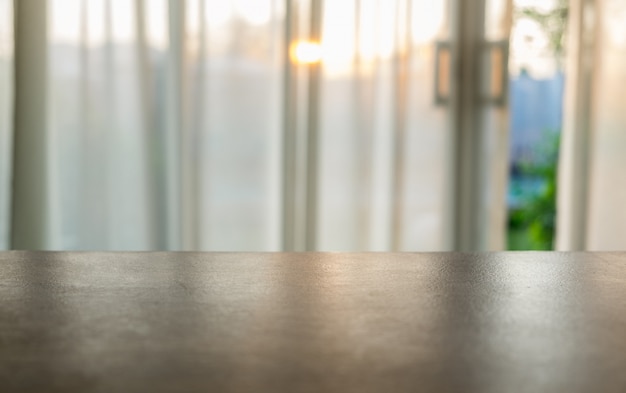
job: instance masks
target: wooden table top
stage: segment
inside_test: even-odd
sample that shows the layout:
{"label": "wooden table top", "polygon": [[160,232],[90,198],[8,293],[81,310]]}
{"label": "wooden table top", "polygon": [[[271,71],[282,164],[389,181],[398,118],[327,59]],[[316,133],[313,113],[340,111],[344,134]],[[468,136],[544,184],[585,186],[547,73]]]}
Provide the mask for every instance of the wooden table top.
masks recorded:
{"label": "wooden table top", "polygon": [[0,392],[7,392],[493,392],[626,392],[626,253],[432,253],[416,254],[360,253],[89,253],[1,252],[0,257]]}

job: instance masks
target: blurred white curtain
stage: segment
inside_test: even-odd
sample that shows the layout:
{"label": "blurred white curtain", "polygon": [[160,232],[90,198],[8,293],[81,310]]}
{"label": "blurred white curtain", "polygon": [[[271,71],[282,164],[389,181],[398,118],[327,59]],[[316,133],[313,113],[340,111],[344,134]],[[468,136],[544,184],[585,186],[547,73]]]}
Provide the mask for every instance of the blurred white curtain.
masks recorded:
{"label": "blurred white curtain", "polygon": [[[243,8],[243,2],[198,0],[26,0],[19,3],[23,13],[37,13],[26,4],[43,5],[41,12],[48,23],[46,39],[46,110],[39,115],[45,116],[46,164],[45,214],[32,215],[27,203],[14,203],[14,222],[35,216],[31,231],[3,233],[4,247],[12,236],[14,248],[143,250],[158,249],[279,250],[279,179],[281,118],[281,69],[283,9],[271,0],[251,1],[252,9]],[[9,84],[11,23],[4,24],[1,33],[3,48],[2,83]],[[35,169],[23,161],[11,169],[8,154],[2,156],[1,170],[6,185],[10,169],[17,177]],[[11,150],[9,116],[2,117],[2,149]],[[7,199],[12,187],[3,187],[3,229],[10,222]],[[10,90],[2,89],[2,112],[11,114]],[[12,23],[11,2],[3,0],[1,17]],[[35,231],[45,235],[30,239]],[[27,195],[30,187],[20,187]]]}
{"label": "blurred white curtain", "polygon": [[624,186],[626,179],[626,117],[623,88],[626,82],[626,0],[571,0],[569,32],[565,118],[561,157],[558,208],[557,248],[564,250],[626,250],[626,190]]}
{"label": "blurred white curtain", "polygon": [[[0,231],[4,249],[12,236],[14,248],[143,250],[148,249],[253,250],[310,249],[337,250],[438,250],[451,248],[451,202],[452,144],[448,108],[434,105],[434,41],[447,39],[449,8],[445,2],[364,0],[337,2],[258,0],[22,0],[22,13],[38,11],[23,4],[48,4],[40,9],[48,27],[24,43],[31,47],[45,36],[45,109],[38,113],[46,125],[28,135],[46,153],[44,165],[31,164],[24,156],[30,142],[25,137],[15,167],[11,167],[12,61],[12,1],[0,0],[0,111],[1,160]],[[27,178],[18,186],[24,196],[37,188],[38,199],[13,203],[13,224],[28,219],[22,233],[10,232],[10,177],[43,172],[43,180],[34,186]],[[300,64],[286,48],[306,39],[322,39],[323,66]],[[28,209],[36,203],[45,205],[42,215]]]}
{"label": "blurred white curtain", "polygon": [[[362,0],[340,1],[300,0],[24,0],[0,0],[0,84],[29,87],[13,107],[10,88],[0,90],[0,150],[18,152],[12,162],[5,153],[0,158],[2,247],[55,249],[170,250],[449,250],[455,247],[455,214],[458,207],[455,185],[458,170],[454,106],[455,74],[449,50],[440,70],[435,70],[436,43],[453,43],[457,33],[452,25],[462,18],[454,1],[408,0]],[[16,64],[43,56],[32,68],[45,77],[40,95],[35,88],[38,81],[27,79],[27,68],[12,77],[12,42],[17,44]],[[504,228],[486,218],[477,248],[497,249]],[[306,40],[321,41],[322,64],[307,64],[297,56],[297,44]],[[40,26],[29,25],[23,40],[12,37],[12,5],[19,4],[17,22],[39,11]],[[501,196],[476,199],[484,216],[506,208]],[[473,156],[490,155],[500,144],[483,137],[485,150]],[[28,100],[41,99],[45,106],[29,114]],[[34,162],[28,158],[33,146],[42,152]],[[435,100],[435,92],[447,95],[447,100]],[[11,125],[11,114],[24,121]],[[12,129],[20,140],[11,141]],[[504,165],[498,157],[492,165]]]}

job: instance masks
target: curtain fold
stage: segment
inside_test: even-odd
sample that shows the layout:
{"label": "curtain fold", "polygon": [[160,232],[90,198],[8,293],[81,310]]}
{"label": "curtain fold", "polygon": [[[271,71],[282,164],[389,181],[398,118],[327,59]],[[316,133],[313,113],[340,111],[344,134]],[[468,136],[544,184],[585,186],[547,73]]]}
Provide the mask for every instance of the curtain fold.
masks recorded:
{"label": "curtain fold", "polygon": [[14,64],[14,27],[13,23],[14,15],[12,0],[0,0],[0,249],[6,249],[10,247],[11,173],[12,162],[13,116],[14,80],[13,76]]}
{"label": "curtain fold", "polygon": [[11,212],[10,247],[22,249],[47,249],[53,244],[52,215],[54,207],[52,176],[54,154],[51,147],[52,137],[47,131],[49,115],[47,105],[48,83],[47,85],[48,47],[46,37],[48,23],[46,2],[27,0],[14,3],[15,26],[14,47],[14,106],[12,152]]}

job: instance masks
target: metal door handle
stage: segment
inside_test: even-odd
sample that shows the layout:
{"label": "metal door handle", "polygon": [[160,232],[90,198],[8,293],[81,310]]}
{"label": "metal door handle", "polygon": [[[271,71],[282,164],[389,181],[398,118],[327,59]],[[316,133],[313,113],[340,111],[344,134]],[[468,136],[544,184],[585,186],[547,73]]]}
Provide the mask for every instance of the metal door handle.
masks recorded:
{"label": "metal door handle", "polygon": [[[483,60],[481,70],[484,74],[481,92],[482,101],[487,104],[498,106],[503,106],[507,104],[508,98],[508,73],[509,41],[494,41],[483,44]],[[444,106],[449,105],[451,98],[452,43],[445,41],[435,43],[435,59],[434,101],[436,106]]]}
{"label": "metal door handle", "polygon": [[434,97],[435,105],[440,106],[445,106],[449,104],[451,92],[451,86],[452,46],[450,42],[442,41],[435,44],[435,70],[434,93]]}
{"label": "metal door handle", "polygon": [[485,43],[483,53],[484,54],[482,68],[486,72],[483,85],[482,94],[483,102],[497,106],[504,106],[507,104],[508,92],[508,71],[509,41],[494,41]]}

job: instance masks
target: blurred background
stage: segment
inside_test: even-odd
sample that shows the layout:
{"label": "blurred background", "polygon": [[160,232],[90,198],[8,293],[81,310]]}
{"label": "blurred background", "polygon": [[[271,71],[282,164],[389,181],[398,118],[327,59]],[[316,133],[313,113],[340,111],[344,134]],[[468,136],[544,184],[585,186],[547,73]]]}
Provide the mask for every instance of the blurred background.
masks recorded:
{"label": "blurred background", "polygon": [[536,250],[605,250],[626,248],[626,196],[621,168],[626,158],[626,113],[619,89],[626,78],[626,0],[0,0],[0,248],[78,250],[362,251]]}

